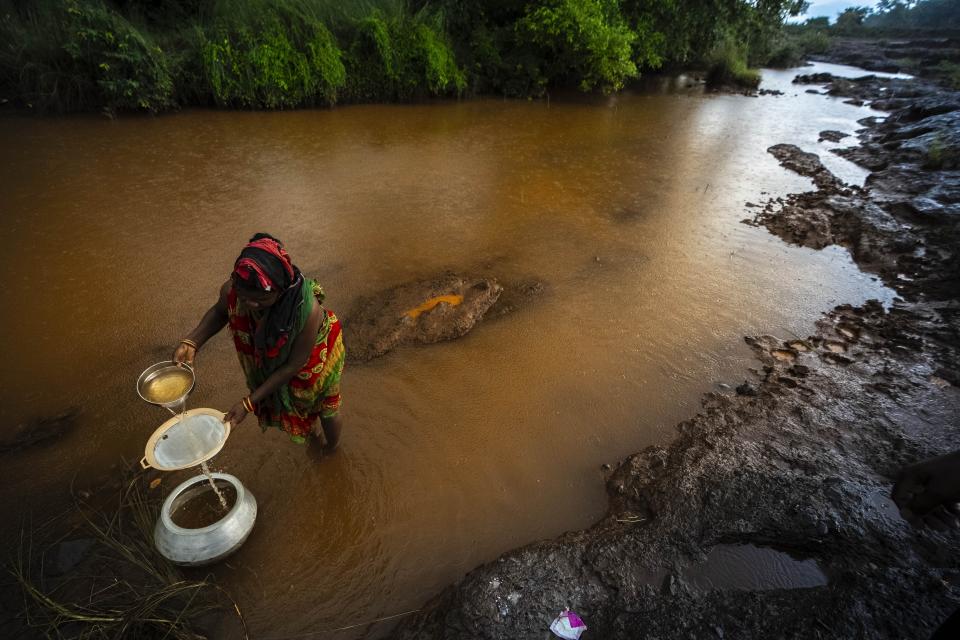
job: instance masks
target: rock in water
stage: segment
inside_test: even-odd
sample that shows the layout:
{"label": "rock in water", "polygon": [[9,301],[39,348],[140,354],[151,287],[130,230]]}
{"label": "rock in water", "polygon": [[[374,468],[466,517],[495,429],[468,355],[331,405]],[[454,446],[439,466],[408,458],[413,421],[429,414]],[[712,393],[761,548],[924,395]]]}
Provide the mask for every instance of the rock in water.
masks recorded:
{"label": "rock in water", "polygon": [[350,362],[364,362],[383,355],[399,345],[415,343],[427,344],[458,338],[470,331],[497,300],[503,289],[494,279],[471,277],[448,273],[434,279],[400,285],[360,301],[354,313],[349,314],[344,320],[347,357]]}

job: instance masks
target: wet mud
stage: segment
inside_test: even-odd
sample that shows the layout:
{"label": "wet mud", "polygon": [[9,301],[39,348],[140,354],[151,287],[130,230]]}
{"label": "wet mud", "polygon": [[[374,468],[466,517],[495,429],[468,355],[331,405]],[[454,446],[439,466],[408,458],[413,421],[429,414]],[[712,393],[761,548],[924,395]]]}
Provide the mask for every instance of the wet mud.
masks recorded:
{"label": "wet mud", "polygon": [[458,338],[470,331],[498,299],[504,288],[493,279],[448,273],[433,279],[400,285],[359,301],[355,309],[345,316],[343,322],[348,341],[346,345],[348,361],[355,363],[365,362],[384,355],[398,346],[406,344],[429,344]]}
{"label": "wet mud", "polygon": [[[677,440],[636,453],[608,471],[609,510],[594,527],[510,551],[446,589],[396,629],[394,638],[545,638],[550,621],[566,606],[581,614],[592,638],[926,638],[960,603],[960,533],[913,528],[903,520],[888,495],[902,465],[955,449],[960,433],[958,261],[958,170],[950,161],[929,162],[934,142],[956,135],[957,96],[919,83],[903,91],[873,79],[837,88],[863,100],[907,100],[888,117],[867,120],[859,134],[862,145],[844,154],[873,169],[864,187],[843,184],[813,155],[787,143],[769,149],[786,167],[812,178],[817,190],[768,202],[748,223],[762,225],[787,242],[818,249],[834,244],[846,246],[860,267],[877,275],[902,296],[888,309],[873,300],[859,307],[843,305],[825,314],[810,336],[747,336],[758,363],[748,376],[704,397],[701,413],[677,426]],[[712,579],[710,565],[743,547],[770,558],[782,576],[769,582]]]}

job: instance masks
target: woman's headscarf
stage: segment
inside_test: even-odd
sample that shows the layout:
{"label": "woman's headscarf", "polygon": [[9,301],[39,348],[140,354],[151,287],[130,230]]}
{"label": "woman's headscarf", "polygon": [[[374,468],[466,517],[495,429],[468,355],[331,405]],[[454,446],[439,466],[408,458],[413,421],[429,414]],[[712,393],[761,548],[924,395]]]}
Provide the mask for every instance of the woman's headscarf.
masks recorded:
{"label": "woman's headscarf", "polygon": [[235,262],[233,274],[241,282],[241,287],[266,292],[281,292],[275,304],[268,308],[254,335],[254,346],[258,360],[262,359],[264,353],[273,358],[287,342],[298,318],[304,301],[302,291],[304,279],[300,271],[291,261],[281,242],[268,234],[258,233],[252,237]]}

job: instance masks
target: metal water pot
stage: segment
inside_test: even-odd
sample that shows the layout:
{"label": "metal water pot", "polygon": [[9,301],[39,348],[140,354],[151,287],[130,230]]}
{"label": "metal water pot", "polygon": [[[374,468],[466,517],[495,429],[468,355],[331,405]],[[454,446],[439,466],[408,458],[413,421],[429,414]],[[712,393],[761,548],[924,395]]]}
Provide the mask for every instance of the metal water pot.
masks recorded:
{"label": "metal water pot", "polygon": [[191,566],[198,566],[217,562],[237,550],[245,541],[253,528],[257,513],[257,503],[253,495],[233,475],[221,473],[211,473],[212,479],[220,486],[232,485],[236,493],[236,499],[230,510],[219,520],[205,527],[193,529],[181,527],[174,523],[171,515],[188,502],[203,493],[213,491],[206,475],[199,475],[191,478],[178,485],[164,502],[154,532],[154,542],[157,549],[164,557],[177,564]]}

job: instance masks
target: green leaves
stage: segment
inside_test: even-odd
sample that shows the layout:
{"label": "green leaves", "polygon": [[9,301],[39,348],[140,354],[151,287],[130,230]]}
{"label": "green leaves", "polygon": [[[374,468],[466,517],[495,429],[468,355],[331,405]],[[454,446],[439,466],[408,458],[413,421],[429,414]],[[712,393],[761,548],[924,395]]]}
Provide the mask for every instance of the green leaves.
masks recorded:
{"label": "green leaves", "polygon": [[528,4],[527,13],[515,26],[521,41],[526,40],[540,47],[542,51],[545,71],[549,77],[575,77],[582,91],[599,88],[606,92],[621,89],[626,80],[639,75],[633,56],[632,46],[639,36],[625,24],[616,2],[609,0],[548,0],[540,4]]}
{"label": "green leaves", "polygon": [[389,15],[375,9],[370,15],[356,21],[344,30],[350,41],[347,58],[348,97],[353,100],[406,100],[429,95],[460,94],[466,88],[466,80],[444,31],[440,16],[426,11],[411,13],[403,11]]}
{"label": "green leaves", "polygon": [[124,18],[101,2],[67,0],[58,7],[65,22],[66,39],[61,46],[72,63],[72,72],[87,86],[85,100],[97,103],[109,112],[125,109],[159,111],[172,105],[173,81],[165,59],[157,47],[152,45],[145,36]]}
{"label": "green leaves", "polygon": [[203,70],[214,100],[218,105],[276,109],[317,104],[335,104],[338,91],[346,83],[341,51],[329,29],[320,21],[301,14],[262,12],[250,25],[224,20],[218,22],[210,35],[202,34],[201,54]]}

